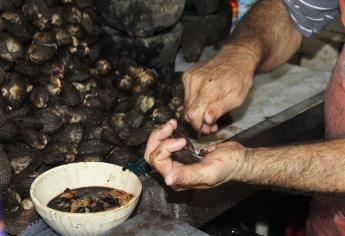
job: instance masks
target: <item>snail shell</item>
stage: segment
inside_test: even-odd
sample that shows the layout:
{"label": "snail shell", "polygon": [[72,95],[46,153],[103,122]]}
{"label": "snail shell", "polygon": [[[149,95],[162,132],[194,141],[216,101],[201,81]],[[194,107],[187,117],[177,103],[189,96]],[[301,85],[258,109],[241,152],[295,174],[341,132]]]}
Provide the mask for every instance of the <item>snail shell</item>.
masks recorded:
{"label": "snail shell", "polygon": [[55,43],[56,45],[56,41],[55,34],[51,32],[36,32],[33,36],[33,41],[35,44],[44,45],[49,45],[54,46]]}
{"label": "snail shell", "polygon": [[3,189],[7,188],[10,183],[12,177],[11,166],[7,156],[4,149],[4,146],[0,144],[0,191],[5,190]]}
{"label": "snail shell", "polygon": [[52,134],[59,130],[64,124],[64,121],[60,113],[57,112],[53,109],[49,108],[45,108],[37,111],[36,110],[35,116],[43,125],[42,131],[48,133],[48,134]]}
{"label": "snail shell", "polygon": [[21,43],[9,35],[5,33],[0,33],[0,58],[8,62],[14,62],[18,61],[23,58],[24,58],[24,53],[23,46],[20,44]]}
{"label": "snail shell", "polygon": [[71,144],[65,143],[58,143],[56,144],[52,144],[48,145],[44,151],[44,163],[47,165],[55,165],[67,162],[73,162],[75,159],[77,152],[77,150],[75,146]]}
{"label": "snail shell", "polygon": [[82,19],[82,12],[78,7],[72,6],[67,6],[63,8],[62,15],[63,19],[69,23],[73,23],[72,24],[76,23],[80,23]]}
{"label": "snail shell", "polygon": [[29,16],[32,23],[32,24],[40,30],[45,30],[49,28],[50,26],[49,20],[50,18],[50,14],[48,6],[44,0],[27,0],[23,6],[22,11],[25,16]]}
{"label": "snail shell", "polygon": [[133,128],[137,128],[140,127],[144,120],[144,116],[142,112],[137,110],[131,110],[126,116],[125,123],[126,121],[127,127]]}
{"label": "snail shell", "polygon": [[127,149],[125,148],[115,147],[106,158],[106,161],[109,163],[117,165],[124,167],[126,167],[135,162],[139,159],[139,158]]}
{"label": "snail shell", "polygon": [[6,118],[11,120],[19,117],[23,117],[27,115],[29,114],[27,113],[29,113],[31,109],[29,105],[25,104],[22,107],[14,108],[11,110],[6,112]]}
{"label": "snail shell", "polygon": [[105,155],[109,153],[112,148],[112,145],[111,145],[104,143],[100,140],[88,140],[81,142],[78,148],[78,153],[80,156],[89,155],[94,155],[98,154],[101,155]]}
{"label": "snail shell", "polygon": [[110,144],[114,145],[118,145],[120,144],[120,140],[118,136],[110,126],[103,128],[102,132],[101,133],[101,140],[102,140]]}
{"label": "snail shell", "polygon": [[0,126],[0,141],[3,142],[10,142],[16,140],[16,139],[19,134],[19,129],[17,125],[12,121],[11,120],[7,120],[2,124]]}
{"label": "snail shell", "polygon": [[25,99],[27,86],[24,78],[18,74],[12,74],[10,77],[9,81],[3,85],[1,91],[3,96],[9,104],[9,105],[13,107],[17,107],[21,105]]}
{"label": "snail shell", "polygon": [[110,123],[115,132],[117,132],[126,127],[126,114],[124,113],[116,113],[114,114],[113,114],[110,120]]}
{"label": "snail shell", "polygon": [[57,51],[56,45],[52,45],[44,44],[46,45],[38,44],[31,44],[28,48],[27,52],[27,56],[32,63],[36,64],[40,64],[44,63],[48,61],[54,57]]}
{"label": "snail shell", "polygon": [[50,97],[49,93],[46,88],[42,87],[37,87],[33,89],[30,94],[30,100],[33,105],[38,108],[42,108],[47,107],[47,106],[49,102]]}
{"label": "snail shell", "polygon": [[20,134],[18,138],[19,139],[24,143],[34,149],[36,149],[40,150],[45,148],[48,142],[48,136],[38,131],[33,129],[27,128],[22,127],[20,130]]}
{"label": "snail shell", "polygon": [[39,217],[34,208],[33,205],[32,201],[29,199],[24,199],[18,207],[18,210],[12,213],[5,213],[4,216],[5,231],[13,235],[18,235],[24,231],[27,227],[35,222],[39,219]]}
{"label": "snail shell", "polygon": [[52,138],[53,142],[58,143],[62,143],[62,142],[75,144],[79,144],[81,141],[83,137],[83,130],[81,126],[77,124],[70,124],[72,125],[68,125],[62,129],[52,136]]}
{"label": "snail shell", "polygon": [[1,17],[9,22],[14,23],[20,23],[22,22],[22,18],[17,12],[11,11],[6,11],[1,14]]}
{"label": "snail shell", "polygon": [[50,23],[54,26],[61,26],[63,22],[62,15],[62,9],[59,7],[57,7],[52,9],[51,10]]}
{"label": "snail shell", "polygon": [[[45,165],[41,165],[38,169],[28,169],[15,176],[12,181],[9,187],[19,193],[22,198],[26,198],[30,196],[30,189],[33,182],[39,175],[43,173],[49,169],[50,168]],[[40,154],[39,153],[40,157],[40,158],[42,162],[42,155]]]}
{"label": "snail shell", "polygon": [[91,109],[84,107],[76,107],[72,109],[71,110],[70,112],[71,118],[69,122],[72,124],[78,123],[82,125],[90,126],[95,126],[99,125],[103,122],[104,118],[105,115],[101,112],[95,109]]}
{"label": "snail shell", "polygon": [[95,109],[101,110],[101,112],[104,108],[104,106],[100,99],[99,100],[98,94],[92,93],[90,94],[86,94],[84,98],[83,105],[90,108]]}
{"label": "snail shell", "polygon": [[141,95],[137,100],[136,104],[136,108],[140,110],[143,113],[145,113],[151,110],[155,105],[155,98],[152,96]]}
{"label": "snail shell", "polygon": [[75,106],[79,104],[80,104],[81,100],[80,96],[78,91],[73,84],[68,81],[63,81],[62,83],[63,91],[62,98],[63,96],[66,105],[69,106]]}
{"label": "snail shell", "polygon": [[60,79],[62,79],[64,78],[65,70],[65,65],[60,61],[55,61],[53,62],[44,64],[41,68],[40,72],[47,76],[54,76]]}
{"label": "snail shell", "polygon": [[165,123],[170,120],[173,116],[173,114],[170,109],[169,107],[163,106],[158,108],[157,108],[153,111],[151,116],[153,120],[154,120],[160,123]]}
{"label": "snail shell", "polygon": [[27,43],[31,41],[32,40],[33,28],[31,25],[26,23],[27,22],[23,22],[21,23],[8,23],[6,30],[9,34],[18,40],[23,43]]}
{"label": "snail shell", "polygon": [[59,27],[57,27],[53,29],[53,31],[55,34],[55,39],[58,46],[62,46],[71,45],[72,43],[72,38],[70,34],[64,29]]}
{"label": "snail shell", "polygon": [[26,61],[21,61],[17,62],[14,69],[15,69],[15,71],[23,75],[28,76],[33,76],[37,75],[40,71],[40,70],[39,66],[36,65],[31,63],[31,62],[24,60]]}
{"label": "snail shell", "polygon": [[126,128],[122,130],[121,130],[119,134],[119,137],[124,140],[123,141],[126,146],[136,146],[145,143],[149,136],[149,131],[145,129],[141,128]]}
{"label": "snail shell", "polygon": [[200,159],[194,155],[192,154],[196,154],[194,147],[189,138],[187,137],[181,132],[177,130],[175,130],[172,135],[173,138],[185,138],[187,142],[186,147],[186,149],[183,149],[172,154],[172,159],[176,161],[188,165],[186,164],[191,164],[196,163],[200,161]]}
{"label": "snail shell", "polygon": [[116,100],[117,95],[116,90],[106,89],[102,89],[104,90],[99,90],[97,91],[98,97],[102,104],[103,104],[103,108],[107,111],[110,111],[114,104]]}

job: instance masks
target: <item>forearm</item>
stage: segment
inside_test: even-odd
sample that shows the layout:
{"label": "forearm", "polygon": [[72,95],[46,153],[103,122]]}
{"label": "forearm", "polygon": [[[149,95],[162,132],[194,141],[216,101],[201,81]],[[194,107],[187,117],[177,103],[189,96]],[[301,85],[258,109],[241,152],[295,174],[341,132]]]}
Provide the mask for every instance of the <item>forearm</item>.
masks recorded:
{"label": "forearm", "polygon": [[235,29],[235,31],[231,34],[229,43],[223,47],[219,56],[226,55],[235,55],[233,52],[235,47],[240,47],[247,51],[251,61],[254,56],[255,58],[255,69],[258,71],[268,71],[273,70],[285,63],[297,50],[300,46],[302,37],[293,24],[283,3],[279,0],[262,0],[257,2]]}
{"label": "forearm", "polygon": [[305,191],[326,192],[332,192],[345,193],[345,139],[313,144],[273,148],[261,148],[249,149],[248,154],[241,166],[233,176],[232,180],[257,184],[288,188]]}

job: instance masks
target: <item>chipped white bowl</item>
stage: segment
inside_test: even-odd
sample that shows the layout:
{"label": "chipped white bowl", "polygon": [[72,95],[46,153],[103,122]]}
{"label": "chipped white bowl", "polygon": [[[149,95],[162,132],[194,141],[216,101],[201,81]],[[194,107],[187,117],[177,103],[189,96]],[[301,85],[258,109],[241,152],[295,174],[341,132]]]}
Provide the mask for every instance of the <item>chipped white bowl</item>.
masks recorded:
{"label": "chipped white bowl", "polygon": [[[129,218],[137,204],[142,190],[142,185],[139,179],[135,174],[128,170],[123,171],[122,167],[106,163],[94,162],[82,162],[64,165],[54,168],[37,177],[33,183],[30,190],[31,197],[36,210],[46,223],[59,234],[64,235],[99,235],[120,224]],[[123,190],[135,196],[125,205],[115,209],[107,211],[95,213],[68,213],[55,210],[51,208],[47,207],[47,203],[67,188],[71,189],[91,186],[110,187]]]}

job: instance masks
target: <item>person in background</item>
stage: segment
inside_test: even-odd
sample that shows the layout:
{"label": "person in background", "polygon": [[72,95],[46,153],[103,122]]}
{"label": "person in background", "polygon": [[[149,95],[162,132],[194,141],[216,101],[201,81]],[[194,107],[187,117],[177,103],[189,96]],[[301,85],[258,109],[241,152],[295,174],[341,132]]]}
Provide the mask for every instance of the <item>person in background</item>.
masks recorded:
{"label": "person in background", "polygon": [[[172,161],[170,157],[171,153],[181,149],[187,144],[185,139],[172,139],[171,134],[177,126],[176,121],[172,120],[153,132],[148,140],[145,155],[146,161],[159,171],[165,179],[166,184],[176,190],[212,188],[228,181],[244,182],[248,183],[292,189],[310,192],[315,192],[307,225],[307,235],[345,235],[345,154],[345,49],[343,49],[335,67],[326,93],[325,104],[325,124],[327,141],[318,143],[269,148],[247,148],[236,142],[227,142],[208,147],[208,154],[199,164],[185,165]],[[339,14],[339,9],[344,10],[345,0],[259,0],[239,24],[231,35],[229,41],[216,56],[205,63],[191,69],[184,74],[182,79],[185,91],[185,119],[198,131],[208,134],[218,131],[216,122],[223,114],[241,105],[246,98],[253,83],[254,73],[271,71],[283,65],[299,48],[303,36],[308,37],[315,35]],[[204,116],[206,124],[199,131]],[[345,22],[345,15],[341,20]]]}

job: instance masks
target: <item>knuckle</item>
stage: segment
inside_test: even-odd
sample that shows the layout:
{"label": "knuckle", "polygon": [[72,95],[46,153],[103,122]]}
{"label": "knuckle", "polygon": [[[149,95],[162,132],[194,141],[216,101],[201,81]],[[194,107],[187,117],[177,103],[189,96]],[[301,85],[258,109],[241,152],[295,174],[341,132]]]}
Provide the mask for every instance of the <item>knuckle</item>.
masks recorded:
{"label": "knuckle", "polygon": [[154,165],[154,156],[153,152],[149,154],[148,157],[148,162],[151,166]]}
{"label": "knuckle", "polygon": [[158,149],[154,151],[149,155],[150,162],[152,166],[156,166],[158,161],[158,158],[161,153],[161,151],[162,150]]}
{"label": "knuckle", "polygon": [[200,94],[206,94],[210,92],[211,86],[211,85],[206,84],[202,84],[202,86],[200,88]]}
{"label": "knuckle", "polygon": [[153,131],[150,136],[148,140],[149,141],[153,141],[157,139],[159,134],[159,129],[157,129]]}

